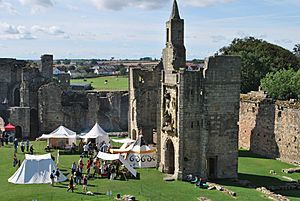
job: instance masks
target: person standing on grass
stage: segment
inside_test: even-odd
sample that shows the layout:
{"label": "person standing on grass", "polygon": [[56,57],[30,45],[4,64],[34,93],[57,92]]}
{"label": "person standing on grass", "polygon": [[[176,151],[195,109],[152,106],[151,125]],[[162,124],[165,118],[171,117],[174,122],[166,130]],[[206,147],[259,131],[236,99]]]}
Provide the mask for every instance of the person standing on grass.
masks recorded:
{"label": "person standing on grass", "polygon": [[84,175],[82,183],[83,185],[83,190],[86,194],[87,190],[88,180],[86,175]]}
{"label": "person standing on grass", "polygon": [[31,145],[30,148],[30,154],[33,155],[33,151],[34,151],[33,145]]}
{"label": "person standing on grass", "polygon": [[57,181],[59,181],[60,171],[59,173],[59,169],[58,167],[55,173],[55,174]]}
{"label": "person standing on grass", "polygon": [[55,170],[53,170],[50,175],[51,183],[52,186],[54,186]]}
{"label": "person standing on grass", "polygon": [[23,139],[20,144],[20,147],[23,154],[25,150],[25,144]]}
{"label": "person standing on grass", "polygon": [[18,146],[18,142],[17,138],[15,138],[13,143],[14,145],[14,152],[17,153]]}
{"label": "person standing on grass", "polygon": [[76,172],[76,162],[74,161],[71,168],[72,175],[74,175],[74,172]]}
{"label": "person standing on grass", "polygon": [[74,182],[73,175],[71,175],[68,187],[67,192],[70,190],[72,190],[73,193],[74,191]]}
{"label": "person standing on grass", "polygon": [[26,141],[26,151],[28,154],[29,150],[30,142],[28,138]]}
{"label": "person standing on grass", "polygon": [[14,154],[13,159],[13,167],[16,167],[17,163],[18,165],[18,160],[16,154]]}

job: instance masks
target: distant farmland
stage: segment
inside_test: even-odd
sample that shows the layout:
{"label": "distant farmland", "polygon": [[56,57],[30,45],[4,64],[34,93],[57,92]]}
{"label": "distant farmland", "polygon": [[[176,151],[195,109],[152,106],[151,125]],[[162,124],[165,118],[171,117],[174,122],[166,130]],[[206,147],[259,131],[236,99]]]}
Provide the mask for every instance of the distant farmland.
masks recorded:
{"label": "distant farmland", "polygon": [[114,90],[119,91],[117,90],[126,91],[128,90],[128,77],[126,76],[105,76],[103,77],[92,78],[80,79],[73,79],[72,78],[71,83],[80,83],[91,84],[94,89],[99,90]]}

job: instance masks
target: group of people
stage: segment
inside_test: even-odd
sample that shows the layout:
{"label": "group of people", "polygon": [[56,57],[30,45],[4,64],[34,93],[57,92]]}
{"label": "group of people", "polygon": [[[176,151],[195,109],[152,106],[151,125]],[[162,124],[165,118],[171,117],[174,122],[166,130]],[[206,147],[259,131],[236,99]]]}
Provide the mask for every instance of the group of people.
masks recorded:
{"label": "group of people", "polygon": [[[26,152],[31,154],[32,155],[33,155],[33,151],[34,151],[33,145],[30,146],[30,142],[28,138],[26,141],[24,140],[21,141],[20,146],[21,152],[24,153],[25,151],[25,145],[26,147]],[[15,153],[17,153],[19,145],[18,139],[16,137],[13,142],[14,152]]]}
{"label": "group of people", "polygon": [[108,153],[110,148],[111,148],[111,144],[104,141],[102,141],[99,145],[98,143],[94,143],[88,142],[89,143],[84,143],[81,141],[79,145],[79,151],[81,150],[83,151],[81,155],[84,157],[89,157],[89,155],[93,156],[99,152],[100,151],[106,153]]}

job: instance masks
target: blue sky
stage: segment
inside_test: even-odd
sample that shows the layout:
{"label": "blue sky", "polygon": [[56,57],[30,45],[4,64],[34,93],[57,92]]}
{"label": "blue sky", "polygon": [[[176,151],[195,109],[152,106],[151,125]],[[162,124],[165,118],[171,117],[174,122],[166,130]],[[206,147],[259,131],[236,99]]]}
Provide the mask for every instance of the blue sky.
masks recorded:
{"label": "blue sky", "polygon": [[[47,53],[54,54],[55,59],[66,58],[108,58],[113,57],[118,58],[138,58],[146,56],[160,58],[165,42],[165,23],[171,14],[172,0],[0,0],[0,57],[10,57],[22,59],[37,59],[43,54]],[[185,42],[188,58],[204,58],[213,54],[222,47],[229,44],[236,37],[254,36],[279,45],[291,50],[295,44],[300,43],[300,0],[178,0],[181,17],[185,19]]]}

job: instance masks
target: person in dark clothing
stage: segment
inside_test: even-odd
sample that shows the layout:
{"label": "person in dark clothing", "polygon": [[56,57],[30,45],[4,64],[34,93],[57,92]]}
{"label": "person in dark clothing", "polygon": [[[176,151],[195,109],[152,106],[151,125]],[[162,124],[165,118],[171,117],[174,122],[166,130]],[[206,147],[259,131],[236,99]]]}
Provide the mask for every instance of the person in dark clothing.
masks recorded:
{"label": "person in dark clothing", "polygon": [[34,151],[33,145],[31,145],[30,148],[30,154],[33,155],[33,151]]}
{"label": "person in dark clothing", "polygon": [[59,173],[59,169],[58,167],[55,173],[55,175],[57,179],[57,181],[59,181],[60,171]]}
{"label": "person in dark clothing", "polygon": [[67,191],[68,192],[69,190],[73,190],[71,191],[74,192],[74,182],[73,175],[71,175],[68,188]]}

